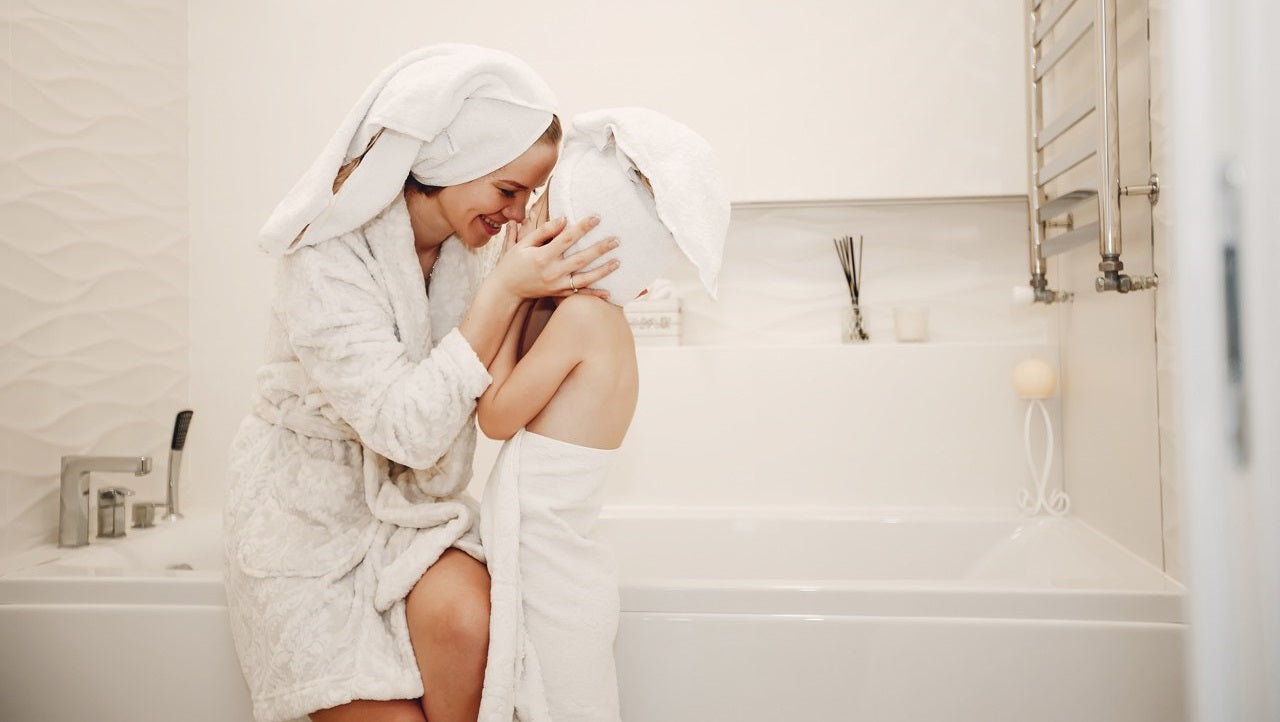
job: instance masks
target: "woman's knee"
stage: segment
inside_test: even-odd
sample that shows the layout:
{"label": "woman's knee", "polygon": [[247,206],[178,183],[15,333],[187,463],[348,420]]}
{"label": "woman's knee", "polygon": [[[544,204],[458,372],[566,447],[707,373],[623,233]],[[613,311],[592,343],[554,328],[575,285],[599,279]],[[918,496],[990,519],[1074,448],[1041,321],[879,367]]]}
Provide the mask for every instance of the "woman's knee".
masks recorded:
{"label": "woman's knee", "polygon": [[482,653],[487,649],[488,641],[490,602],[489,578],[484,566],[462,552],[450,548],[423,576],[411,591],[406,600],[406,617],[413,636],[436,643],[463,649],[475,649]]}

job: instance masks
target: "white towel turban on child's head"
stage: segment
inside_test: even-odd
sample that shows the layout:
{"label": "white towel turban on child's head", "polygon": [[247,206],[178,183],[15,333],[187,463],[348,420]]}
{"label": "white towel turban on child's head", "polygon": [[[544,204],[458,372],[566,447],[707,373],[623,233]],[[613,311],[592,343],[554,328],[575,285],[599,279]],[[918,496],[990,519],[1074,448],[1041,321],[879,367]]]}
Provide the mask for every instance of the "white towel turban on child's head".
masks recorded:
{"label": "white towel turban on child's head", "polygon": [[[275,209],[259,233],[260,245],[270,253],[280,254],[352,231],[371,220],[399,195],[410,173],[423,184],[438,186],[457,185],[486,175],[513,161],[537,141],[551,123],[556,104],[555,95],[536,72],[524,62],[504,52],[470,45],[447,44],[432,46],[409,53],[384,70],[358,100],[313,165]],[[361,163],[334,195],[331,188],[339,168],[364,153]]]}
{"label": "white towel turban on child's head", "polygon": [[560,160],[549,182],[549,212],[552,217],[566,216],[571,223],[594,212],[602,221],[566,252],[566,256],[607,237],[616,236],[621,244],[593,266],[615,257],[623,261],[618,269],[593,285],[610,293],[609,301],[623,306],[684,258],[697,267],[700,279],[714,299],[730,212],[710,145],[691,129],[657,112],[642,108],[615,108],[580,114],[571,121]]}

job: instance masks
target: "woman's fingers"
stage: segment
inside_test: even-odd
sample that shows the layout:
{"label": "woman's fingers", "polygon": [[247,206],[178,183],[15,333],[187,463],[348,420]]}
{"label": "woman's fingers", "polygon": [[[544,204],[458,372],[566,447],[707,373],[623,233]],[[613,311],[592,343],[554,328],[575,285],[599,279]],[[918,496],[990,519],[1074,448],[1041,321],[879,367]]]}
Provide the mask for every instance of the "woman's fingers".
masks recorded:
{"label": "woman's fingers", "polygon": [[568,276],[570,286],[548,295],[566,297],[573,294],[590,295],[608,300],[611,294],[606,290],[594,288],[589,286],[616,268],[616,262],[611,262],[614,267],[610,268],[601,267],[590,272],[576,272]]}
{"label": "woman's fingers", "polygon": [[617,238],[611,237],[595,243],[589,247],[564,257],[567,272],[575,272],[590,265],[598,259],[618,246],[619,242]]}
{"label": "woman's fingers", "polygon": [[546,247],[556,255],[561,255],[571,247],[587,233],[599,224],[599,216],[592,215],[564,228],[551,242],[547,243]]}
{"label": "woman's fingers", "polygon": [[527,247],[538,247],[546,244],[557,236],[561,231],[565,229],[566,221],[562,216],[561,218],[553,219],[542,225],[532,232],[526,235],[521,233],[520,244]]}
{"label": "woman's fingers", "polygon": [[580,270],[592,264],[619,245],[618,239],[610,237],[597,242],[587,248],[565,257],[561,267],[569,282],[568,293],[585,291],[602,298],[608,298],[608,292],[588,288],[618,268],[621,262],[614,258],[587,271]]}
{"label": "woman's fingers", "polygon": [[[579,293],[582,295],[590,295],[598,297],[605,300],[608,300],[610,296],[609,292],[601,289],[589,288],[581,288]],[[571,295],[571,292],[559,294],[562,296]]]}
{"label": "woman's fingers", "polygon": [[[615,260],[610,260],[593,269],[586,271],[576,271],[572,273],[573,284],[580,290],[588,290],[589,287],[611,273],[619,267],[619,261]],[[595,295],[601,295],[599,292]],[[603,297],[607,297],[606,293]]]}
{"label": "woman's fingers", "polygon": [[[513,250],[504,256],[504,263],[499,266],[512,292],[520,298],[531,298],[584,293],[608,299],[608,292],[589,287],[615,270],[620,262],[612,259],[587,272],[581,271],[619,245],[615,238],[607,238],[568,256],[563,253],[599,224],[598,217],[592,216],[573,224],[567,224],[564,217],[549,221],[532,230],[528,230],[530,217],[516,229]],[[530,213],[545,213],[545,205],[540,208],[537,203]]]}

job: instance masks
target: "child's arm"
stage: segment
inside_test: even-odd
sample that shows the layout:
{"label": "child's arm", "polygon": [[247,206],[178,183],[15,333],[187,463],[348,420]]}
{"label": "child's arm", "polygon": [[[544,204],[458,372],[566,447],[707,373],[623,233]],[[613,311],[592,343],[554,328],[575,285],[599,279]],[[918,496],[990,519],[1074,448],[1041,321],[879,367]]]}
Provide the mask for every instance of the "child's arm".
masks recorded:
{"label": "child's arm", "polygon": [[531,300],[523,300],[518,307],[496,354],[488,369],[492,382],[481,399],[488,395],[488,391],[504,381],[508,377],[518,361],[521,341],[531,310],[537,301]]}
{"label": "child's arm", "polygon": [[[564,380],[583,359],[584,351],[581,335],[584,317],[591,313],[590,302],[600,300],[584,296],[564,299],[527,353],[516,362],[519,329],[509,333],[490,371],[493,381],[478,401],[478,418],[481,430],[490,439],[507,440],[539,414],[554,395]],[[519,317],[523,320],[528,314],[527,308]]]}

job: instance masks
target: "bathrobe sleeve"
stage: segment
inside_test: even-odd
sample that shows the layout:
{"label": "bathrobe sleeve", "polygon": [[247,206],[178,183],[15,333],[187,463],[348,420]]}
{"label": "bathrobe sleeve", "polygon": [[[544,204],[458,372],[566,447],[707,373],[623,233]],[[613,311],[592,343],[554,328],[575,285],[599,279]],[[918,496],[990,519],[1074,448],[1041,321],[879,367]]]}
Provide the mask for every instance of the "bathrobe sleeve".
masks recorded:
{"label": "bathrobe sleeve", "polygon": [[292,348],[304,369],[338,414],[353,428],[365,445],[380,455],[411,468],[425,469],[434,465],[452,445],[463,425],[471,422],[477,399],[492,379],[459,329],[453,328],[422,360],[413,360],[400,337],[389,291],[378,279],[378,266],[359,237],[349,236],[295,251],[282,259],[278,287],[278,309]]}

